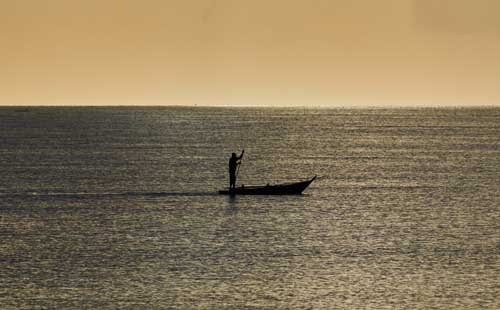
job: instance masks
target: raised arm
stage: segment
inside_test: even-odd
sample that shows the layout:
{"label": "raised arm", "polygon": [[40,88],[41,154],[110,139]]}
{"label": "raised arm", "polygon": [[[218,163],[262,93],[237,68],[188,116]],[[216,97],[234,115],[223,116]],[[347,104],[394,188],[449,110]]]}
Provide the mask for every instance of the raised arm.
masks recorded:
{"label": "raised arm", "polygon": [[243,157],[244,153],[244,149],[243,149],[240,155],[237,159],[239,160]]}

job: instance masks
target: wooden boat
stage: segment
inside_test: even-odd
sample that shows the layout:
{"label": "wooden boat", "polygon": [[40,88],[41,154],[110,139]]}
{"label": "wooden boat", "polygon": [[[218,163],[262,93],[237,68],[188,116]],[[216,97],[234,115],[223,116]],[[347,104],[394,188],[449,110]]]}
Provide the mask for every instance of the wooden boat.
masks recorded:
{"label": "wooden boat", "polygon": [[225,195],[299,195],[316,179],[316,175],[312,179],[300,182],[280,184],[275,185],[255,186],[244,186],[238,187],[231,191],[226,189],[227,190],[220,190],[218,194]]}

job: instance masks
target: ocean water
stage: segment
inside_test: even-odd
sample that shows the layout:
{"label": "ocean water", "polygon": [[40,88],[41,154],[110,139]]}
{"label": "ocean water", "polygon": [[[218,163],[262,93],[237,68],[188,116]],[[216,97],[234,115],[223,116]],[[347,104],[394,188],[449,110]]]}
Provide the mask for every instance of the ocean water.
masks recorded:
{"label": "ocean water", "polygon": [[[108,308],[139,309],[155,308],[174,309],[500,309],[500,109],[345,109],[167,108],[61,108],[0,108],[0,309]],[[245,154],[238,177],[238,184],[262,184],[305,179],[318,174],[318,178],[301,196],[228,198],[215,193],[228,185],[227,166],[229,155],[244,148]]]}

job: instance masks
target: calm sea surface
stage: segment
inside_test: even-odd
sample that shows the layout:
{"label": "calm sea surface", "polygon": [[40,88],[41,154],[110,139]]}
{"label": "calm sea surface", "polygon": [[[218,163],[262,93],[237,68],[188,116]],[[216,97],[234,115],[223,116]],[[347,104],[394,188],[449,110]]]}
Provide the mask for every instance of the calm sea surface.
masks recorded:
{"label": "calm sea surface", "polygon": [[[500,109],[333,109],[329,110],[229,108],[0,108],[0,309],[88,308],[259,309],[500,309]],[[217,195],[216,191],[227,186],[227,163],[230,154],[244,148],[246,152],[237,182],[252,185],[319,177],[300,197],[229,197]]]}

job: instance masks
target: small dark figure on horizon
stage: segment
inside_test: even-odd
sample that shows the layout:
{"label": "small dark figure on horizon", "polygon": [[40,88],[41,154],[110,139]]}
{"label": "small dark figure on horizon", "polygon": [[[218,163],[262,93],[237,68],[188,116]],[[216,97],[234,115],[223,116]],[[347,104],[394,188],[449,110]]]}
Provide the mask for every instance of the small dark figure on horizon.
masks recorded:
{"label": "small dark figure on horizon", "polygon": [[229,168],[230,184],[229,188],[230,190],[234,190],[235,189],[236,181],[236,174],[237,168],[241,161],[240,161],[244,154],[244,150],[242,150],[240,157],[236,156],[236,153],[232,153],[232,155],[229,161]]}

